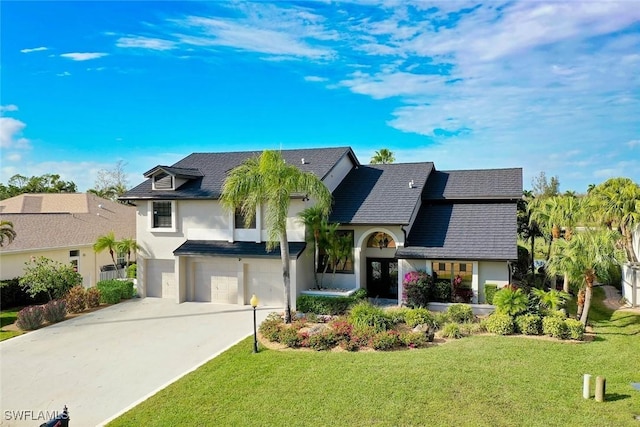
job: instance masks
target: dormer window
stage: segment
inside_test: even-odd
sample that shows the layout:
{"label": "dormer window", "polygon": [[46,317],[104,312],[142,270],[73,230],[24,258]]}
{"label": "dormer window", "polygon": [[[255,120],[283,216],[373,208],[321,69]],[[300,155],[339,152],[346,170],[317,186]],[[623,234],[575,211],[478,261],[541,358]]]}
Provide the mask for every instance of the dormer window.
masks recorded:
{"label": "dormer window", "polygon": [[153,176],[153,190],[174,190],[174,177],[169,174],[164,172],[160,172]]}

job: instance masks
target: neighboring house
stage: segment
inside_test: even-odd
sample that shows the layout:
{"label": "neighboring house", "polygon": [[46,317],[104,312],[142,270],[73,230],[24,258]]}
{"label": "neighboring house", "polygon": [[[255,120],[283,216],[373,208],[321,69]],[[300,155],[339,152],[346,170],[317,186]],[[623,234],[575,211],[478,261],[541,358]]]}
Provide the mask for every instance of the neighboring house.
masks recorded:
{"label": "neighboring house", "polygon": [[[334,288],[366,288],[372,297],[402,299],[401,285],[403,274],[416,269],[425,269],[445,278],[460,275],[474,290],[474,302],[481,301],[484,283],[503,285],[509,282],[509,262],[517,259],[516,226],[516,202],[522,195],[522,169],[502,169],[467,171],[437,171],[431,162],[376,165],[361,165],[350,147],[313,149],[282,150],[286,162],[318,176],[332,193],[335,200],[329,221],[340,224],[339,233],[352,242],[352,254],[329,265],[323,279],[323,286]],[[137,205],[137,240],[141,248],[138,258],[138,291],[147,296],[173,298],[177,301],[206,301],[248,305],[251,294],[256,294],[264,305],[283,306],[282,270],[279,249],[268,253],[265,248],[266,233],[260,208],[252,228],[245,228],[243,218],[222,208],[218,200],[227,172],[258,152],[234,152],[230,153],[193,153],[172,166],[157,166],[145,173],[146,181],[120,197]],[[305,230],[296,215],[314,203],[302,195],[292,198],[287,228],[291,257],[291,281],[292,305],[301,291],[313,288],[313,253],[305,243]]]}
{"label": "neighboring house", "polygon": [[135,237],[136,208],[128,206],[85,193],[47,193],[45,194],[24,194],[0,201],[0,219],[12,222],[16,237],[13,242],[0,248],[0,280],[6,280],[22,276],[25,263],[33,257],[46,257],[59,262],[73,264],[82,276],[84,287],[94,286],[99,281],[100,267],[113,265],[108,249],[96,255],[92,247],[98,237],[111,231],[115,233],[116,239]]}

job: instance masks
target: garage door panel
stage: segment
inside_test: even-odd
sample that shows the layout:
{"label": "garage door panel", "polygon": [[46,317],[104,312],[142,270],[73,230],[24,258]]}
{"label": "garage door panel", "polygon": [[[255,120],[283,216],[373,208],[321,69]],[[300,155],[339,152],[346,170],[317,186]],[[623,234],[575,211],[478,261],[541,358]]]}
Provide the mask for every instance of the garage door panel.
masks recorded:
{"label": "garage door panel", "polygon": [[235,304],[237,303],[237,278],[236,265],[227,261],[212,260],[207,262],[199,262],[194,265],[194,301],[209,302]]}
{"label": "garage door panel", "polygon": [[175,269],[175,264],[173,260],[147,260],[146,283],[146,295],[150,297],[175,298],[176,294],[175,278],[174,267]]}

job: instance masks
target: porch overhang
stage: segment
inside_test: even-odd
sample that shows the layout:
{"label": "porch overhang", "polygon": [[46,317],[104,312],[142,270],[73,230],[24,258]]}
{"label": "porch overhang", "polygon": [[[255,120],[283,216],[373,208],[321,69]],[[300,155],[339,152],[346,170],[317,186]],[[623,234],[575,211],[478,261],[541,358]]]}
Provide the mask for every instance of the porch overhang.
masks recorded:
{"label": "porch overhang", "polygon": [[[188,240],[173,251],[174,256],[210,256],[236,258],[240,257],[253,258],[281,258],[279,247],[267,252],[265,241],[261,243],[249,242],[235,242],[219,241],[197,240]],[[296,260],[304,250],[306,246],[306,242],[288,242],[290,257]]]}

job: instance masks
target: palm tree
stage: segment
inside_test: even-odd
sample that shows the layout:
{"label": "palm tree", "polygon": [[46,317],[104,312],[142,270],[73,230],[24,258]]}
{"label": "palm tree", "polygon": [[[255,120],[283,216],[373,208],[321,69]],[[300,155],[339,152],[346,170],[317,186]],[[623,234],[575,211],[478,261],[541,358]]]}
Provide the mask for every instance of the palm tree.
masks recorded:
{"label": "palm tree", "polygon": [[5,238],[7,240],[9,245],[14,240],[17,234],[13,228],[13,223],[9,221],[2,220],[0,223],[0,247],[4,246],[5,242]]}
{"label": "palm tree", "polygon": [[300,194],[315,199],[318,205],[328,214],[331,204],[332,195],[327,188],[317,176],[309,172],[304,172],[292,165],[287,164],[280,153],[276,151],[266,150],[258,157],[247,159],[244,163],[230,171],[224,183],[220,200],[223,206],[233,212],[238,207],[244,216],[248,225],[254,219],[257,206],[263,206],[265,210],[265,221],[268,238],[266,246],[268,250],[275,248],[279,243],[282,261],[285,306],[285,323],[291,323],[290,280],[290,258],[286,226],[291,198],[293,195]]}
{"label": "palm tree", "polygon": [[[574,283],[580,283],[580,287],[584,294],[584,301],[578,300],[578,310],[581,322],[586,325],[591,302],[593,286],[596,280],[605,282],[610,279],[610,266],[621,262],[621,252],[615,248],[620,236],[617,231],[606,229],[587,229],[578,233],[570,240],[560,240],[555,243],[552,255],[547,263],[547,270],[550,275],[554,275],[566,272]],[[582,310],[579,309],[582,304]]]}
{"label": "palm tree", "polygon": [[314,206],[307,208],[298,214],[299,219],[303,224],[305,226],[307,239],[313,248],[314,262],[314,284],[319,290],[320,284],[318,280],[318,273],[319,255],[320,245],[319,247],[321,229],[326,218],[325,210],[320,205],[314,205]]}
{"label": "palm tree", "polygon": [[99,236],[93,246],[94,252],[99,253],[108,248],[114,266],[116,270],[116,274],[119,278],[119,270],[116,262],[115,255],[115,251],[118,247],[120,242],[118,242],[115,238],[114,232],[112,231],[104,235]]}
{"label": "palm tree", "polygon": [[389,164],[394,162],[395,158],[393,152],[385,148],[383,148],[375,152],[370,161],[371,164]]}
{"label": "palm tree", "polygon": [[140,247],[137,243],[135,239],[129,238],[125,238],[116,243],[116,248],[119,253],[126,253],[127,257],[127,267],[131,262],[131,255],[132,251],[135,254]]}
{"label": "palm tree", "polygon": [[638,257],[634,250],[632,232],[636,225],[640,224],[640,186],[635,183],[629,178],[612,178],[594,188],[589,194],[592,210],[602,223],[619,229],[622,235],[626,256],[628,261],[633,263],[638,262]]}

